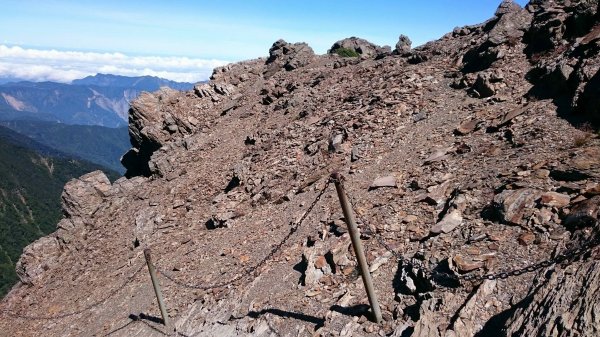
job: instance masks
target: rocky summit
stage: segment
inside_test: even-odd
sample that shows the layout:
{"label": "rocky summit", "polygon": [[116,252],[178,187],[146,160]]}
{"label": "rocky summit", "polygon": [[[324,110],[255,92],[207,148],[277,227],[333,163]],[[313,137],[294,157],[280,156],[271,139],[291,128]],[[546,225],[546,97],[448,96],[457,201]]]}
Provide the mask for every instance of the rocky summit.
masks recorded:
{"label": "rocky summit", "polygon": [[[185,92],[166,89],[141,95],[129,108],[129,129],[133,147],[123,158],[127,176],[112,183],[98,171],[68,182],[63,193],[64,216],[56,232],[27,247],[17,264],[20,281],[0,303],[0,335],[5,336],[462,336],[597,336],[600,332],[600,260],[598,224],[600,201],[600,38],[599,1],[534,1],[523,8],[509,0],[501,3],[493,17],[482,24],[457,28],[438,40],[412,49],[409,37],[401,35],[394,51],[355,37],[336,42],[327,55],[316,55],[306,43],[275,42],[267,57],[216,68],[210,81]],[[339,172],[355,213],[383,319],[381,323],[372,322],[367,297],[330,173]],[[144,258],[144,249],[150,249],[170,322],[164,327]],[[339,49],[354,51],[355,56],[342,57]]]}

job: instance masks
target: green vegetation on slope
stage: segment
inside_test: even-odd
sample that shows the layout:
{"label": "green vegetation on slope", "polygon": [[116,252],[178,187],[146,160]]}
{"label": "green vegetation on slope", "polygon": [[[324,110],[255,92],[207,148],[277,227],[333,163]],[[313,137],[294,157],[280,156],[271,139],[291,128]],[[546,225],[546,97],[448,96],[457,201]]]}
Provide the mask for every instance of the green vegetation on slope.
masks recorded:
{"label": "green vegetation on slope", "polygon": [[342,57],[358,57],[361,55],[353,49],[345,48],[339,48],[335,50],[335,52],[336,54]]}
{"label": "green vegetation on slope", "polygon": [[74,157],[77,157],[108,168],[122,174],[126,171],[120,162],[120,157],[128,151],[131,146],[127,127],[115,128],[109,128],[100,126],[70,125],[59,123],[36,121],[15,120],[11,121],[2,122],[3,125],[36,141],[44,145]]}
{"label": "green vegetation on slope", "polygon": [[[57,223],[62,216],[61,212],[60,197],[65,183],[73,178],[98,169],[98,166],[90,163],[71,159],[45,156],[26,148],[15,145],[4,137],[0,137],[0,296],[4,296],[16,281],[15,265],[25,246],[42,236],[53,232]],[[114,179],[117,175],[113,172],[110,177]]]}

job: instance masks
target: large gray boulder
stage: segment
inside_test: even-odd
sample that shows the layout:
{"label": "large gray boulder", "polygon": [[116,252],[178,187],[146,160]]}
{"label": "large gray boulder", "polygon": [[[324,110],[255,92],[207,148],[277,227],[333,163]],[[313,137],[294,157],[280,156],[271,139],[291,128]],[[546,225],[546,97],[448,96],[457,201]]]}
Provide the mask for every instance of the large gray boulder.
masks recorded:
{"label": "large gray boulder", "polygon": [[334,43],[328,52],[330,54],[335,54],[341,49],[346,49],[351,50],[365,57],[374,57],[378,55],[389,51],[389,47],[382,47],[372,43],[364,39],[356,37],[345,38]]}
{"label": "large gray boulder", "polygon": [[397,54],[401,55],[410,52],[411,48],[412,41],[410,40],[408,36],[401,34],[398,41],[395,46],[396,47],[394,51]]}

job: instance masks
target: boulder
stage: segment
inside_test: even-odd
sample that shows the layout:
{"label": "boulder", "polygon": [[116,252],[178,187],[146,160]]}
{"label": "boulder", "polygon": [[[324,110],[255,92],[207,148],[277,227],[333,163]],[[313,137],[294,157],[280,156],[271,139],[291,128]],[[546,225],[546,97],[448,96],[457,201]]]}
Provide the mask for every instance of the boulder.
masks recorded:
{"label": "boulder", "polygon": [[371,184],[369,188],[370,189],[374,189],[382,187],[397,187],[397,184],[396,179],[393,175],[389,175],[389,176],[380,177],[374,180]]}
{"label": "boulder", "polygon": [[91,215],[98,207],[102,203],[103,199],[111,194],[111,183],[105,174],[101,171],[94,171],[68,182],[65,186],[61,196],[63,211],[68,217],[85,216]]}
{"label": "boulder", "polygon": [[361,38],[353,37],[340,40],[334,43],[328,52],[330,54],[336,54],[338,50],[342,49],[346,49],[351,50],[365,57],[374,57],[378,55],[383,52],[387,52],[387,48],[381,47],[366,40]]}
{"label": "boulder", "polygon": [[567,206],[570,202],[570,197],[567,195],[561,193],[555,192],[546,192],[541,195],[540,202],[542,205],[547,206],[561,208]]}
{"label": "boulder", "polygon": [[408,36],[404,35],[400,35],[399,38],[398,42],[396,43],[394,53],[401,55],[410,52],[411,48],[412,41],[410,40]]}
{"label": "boulder", "polygon": [[280,70],[283,69],[290,71],[294,70],[309,64],[315,55],[313,49],[307,44],[303,42],[299,43],[289,43],[281,39],[276,41],[269,50],[269,57],[266,61],[267,69],[265,73],[268,77]]}
{"label": "boulder", "polygon": [[489,74],[479,73],[472,88],[474,90],[477,92],[479,97],[484,98],[488,97],[493,96],[496,92],[495,86],[491,82]]}
{"label": "boulder", "polygon": [[600,209],[600,196],[595,196],[593,197],[579,202],[572,206],[569,214],[564,220],[563,224],[570,229],[574,229],[583,227],[598,226],[598,221]]}
{"label": "boulder", "polygon": [[455,134],[460,135],[465,135],[475,131],[480,122],[476,119],[470,119],[462,122],[461,122],[455,130]]}
{"label": "boulder", "polygon": [[532,215],[535,207],[535,201],[540,197],[540,191],[528,188],[522,188],[524,189],[512,190],[506,190],[495,196],[493,202],[502,220],[506,223],[516,225],[525,225],[528,217]]}
{"label": "boulder", "polygon": [[432,227],[430,230],[431,234],[449,233],[457,227],[462,224],[463,218],[460,210],[455,209],[445,215],[442,220]]}

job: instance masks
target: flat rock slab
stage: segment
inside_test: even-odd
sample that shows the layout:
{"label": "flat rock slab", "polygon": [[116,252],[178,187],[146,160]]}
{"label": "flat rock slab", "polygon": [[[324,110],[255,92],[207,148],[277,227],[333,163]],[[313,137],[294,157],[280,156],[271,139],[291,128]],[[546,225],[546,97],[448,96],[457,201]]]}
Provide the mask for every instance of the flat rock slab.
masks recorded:
{"label": "flat rock slab", "polygon": [[570,198],[568,195],[556,192],[546,192],[541,195],[540,203],[542,204],[542,205],[561,208],[567,206],[570,202]]}
{"label": "flat rock slab", "polygon": [[444,216],[444,218],[430,229],[431,234],[449,233],[461,224],[462,224],[463,219],[462,215],[460,211],[455,209],[450,212]]}
{"label": "flat rock slab", "polygon": [[369,188],[370,189],[374,189],[384,187],[392,187],[396,188],[397,184],[396,177],[392,175],[388,175],[390,176],[386,176],[375,179],[371,184]]}
{"label": "flat rock slab", "polygon": [[479,123],[479,121],[474,119],[470,119],[461,123],[455,130],[455,133],[459,135],[465,135],[470,133],[474,131],[477,127]]}

